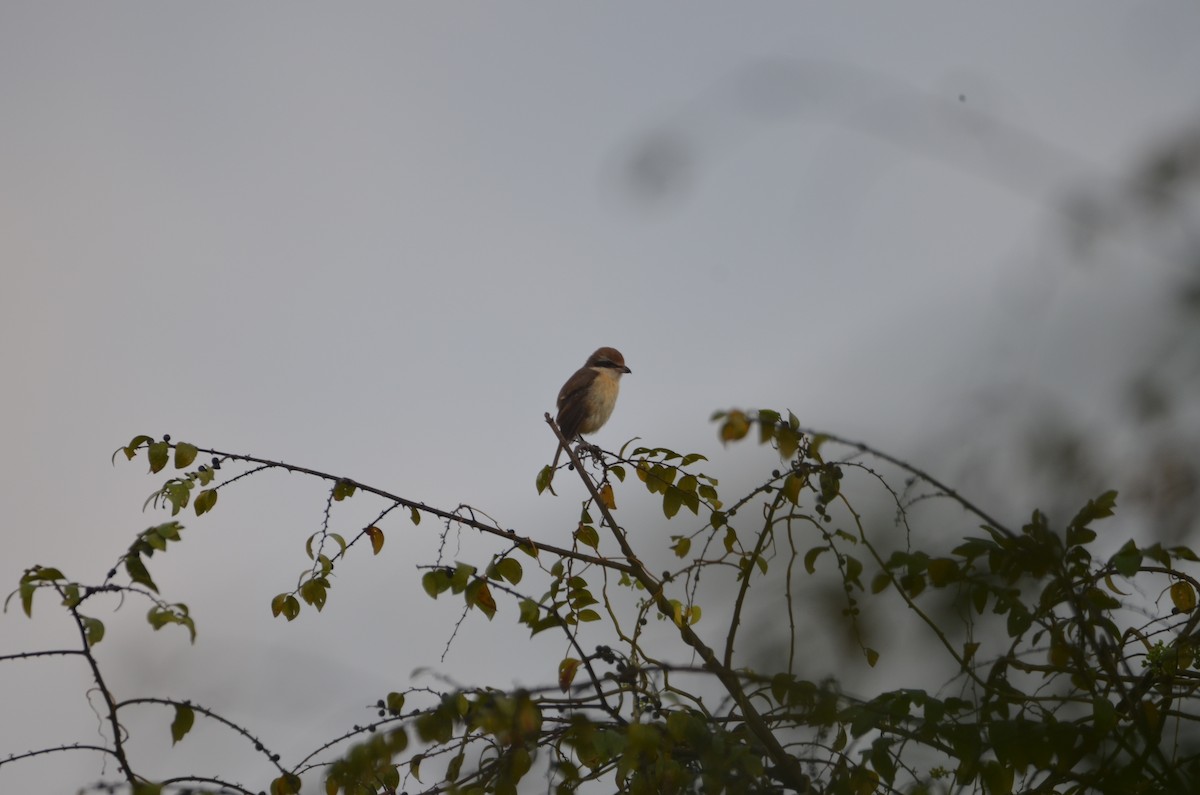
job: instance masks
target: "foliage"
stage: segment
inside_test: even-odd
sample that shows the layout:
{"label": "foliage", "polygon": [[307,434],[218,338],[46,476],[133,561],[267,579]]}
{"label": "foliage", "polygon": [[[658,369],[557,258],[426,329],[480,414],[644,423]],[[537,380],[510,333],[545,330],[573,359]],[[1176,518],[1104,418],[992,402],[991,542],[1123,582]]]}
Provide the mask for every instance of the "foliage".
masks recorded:
{"label": "foliage", "polygon": [[[322,529],[303,541],[307,562],[294,586],[271,599],[272,614],[287,622],[336,596],[332,574],[349,554],[379,553],[396,522],[440,518],[443,535],[454,529],[494,540],[493,549],[470,560],[436,560],[419,568],[429,598],[460,600],[463,611],[561,636],[570,652],[557,664],[557,680],[536,689],[508,690],[485,685],[433,691],[400,683],[378,699],[373,721],[342,732],[304,758],[285,762],[246,727],[189,700],[115,697],[93,652],[106,631],[89,606],[103,599],[142,600],[151,626],[180,625],[194,643],[197,629],[185,604],[163,600],[149,570],[155,554],[176,553],[185,528],[176,517],[140,533],[99,582],[88,584],[47,565],[29,567],[9,598],[28,616],[49,591],[79,629],[78,647],[0,657],[0,662],[47,655],[77,656],[91,670],[106,726],[106,743],[36,749],[0,760],[1,767],[38,755],[88,748],[114,759],[122,780],[96,786],[133,792],[257,792],[214,773],[148,781],[130,752],[122,717],[141,709],[164,709],[163,730],[184,743],[197,720],[211,721],[245,737],[272,771],[262,783],[274,795],[320,786],[328,795],[395,792],[516,793],[524,780],[561,793],[578,791],[771,793],[789,791],[857,795],[878,792],[1179,793],[1200,787],[1200,739],[1193,696],[1198,679],[1196,555],[1188,548],[1126,543],[1112,556],[1100,557],[1095,525],[1115,512],[1116,492],[1101,493],[1060,528],[1036,510],[1019,530],[1008,527],[920,469],[858,443],[804,429],[792,414],[732,410],[713,417],[726,444],[753,436],[778,452],[779,465],[733,502],[721,497],[719,480],[698,469],[707,459],[649,446],[610,452],[586,446],[568,453],[586,491],[571,547],[556,546],[505,528],[472,509],[441,510],[353,480],[293,465],[140,435],[116,452],[131,460],[144,454],[153,473],[176,469],[147,502],[177,517],[190,506],[198,517],[215,509],[218,494],[256,474],[281,470],[308,476],[328,490]],[[796,614],[804,609],[804,578],[835,577],[843,599],[841,611],[815,618],[849,629],[866,664],[887,671],[888,689],[852,696],[837,678],[808,679]],[[937,691],[904,684],[919,673],[903,665],[903,649],[873,646],[865,617],[899,606],[925,628],[918,653],[953,672]],[[756,671],[740,630],[752,599],[787,618],[786,663]],[[620,489],[645,489],[677,533],[632,532],[615,519]],[[943,530],[927,549],[916,546],[915,507],[935,500],[954,505],[965,529]],[[329,529],[338,503],[366,496],[381,505],[375,519],[349,538]],[[677,564],[656,574],[641,561],[664,538]],[[864,507],[882,493],[895,521],[878,520]],[[541,492],[552,474],[543,469],[536,481]],[[885,468],[905,479],[898,490]]]}

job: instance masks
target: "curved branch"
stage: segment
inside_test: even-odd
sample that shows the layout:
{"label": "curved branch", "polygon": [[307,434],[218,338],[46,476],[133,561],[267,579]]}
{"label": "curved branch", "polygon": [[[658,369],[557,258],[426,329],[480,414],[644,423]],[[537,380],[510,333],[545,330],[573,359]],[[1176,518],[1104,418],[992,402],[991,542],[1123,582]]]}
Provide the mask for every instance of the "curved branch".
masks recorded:
{"label": "curved branch", "polygon": [[281,774],[289,772],[279,762],[280,755],[271,753],[260,740],[243,727],[213,711],[189,701],[154,697],[137,697],[122,701],[113,705],[114,709],[118,709],[138,704],[153,704],[177,707],[185,707],[192,710],[226,726],[244,737],[252,743],[255,749],[264,755],[276,768]]}
{"label": "curved branch", "polygon": [[500,528],[419,502],[407,499],[378,488],[347,478],[334,475],[314,469],[247,455],[226,452],[208,448],[197,448],[198,452],[224,459],[259,464],[258,468],[241,474],[213,488],[218,489],[252,473],[268,469],[281,469],[288,472],[303,474],[335,483],[340,481],[353,486],[357,489],[381,497],[398,505],[422,512],[543,551],[564,557],[616,569],[632,575],[631,568],[617,561],[610,561],[573,550],[537,541],[525,536],[520,536],[513,530]]}
{"label": "curved branch", "polygon": [[102,746],[79,743],[74,743],[44,748],[7,756],[0,758],[0,768],[6,764],[53,753],[74,750],[88,750],[112,756],[118,758],[113,749]]}
{"label": "curved branch", "polygon": [[801,432],[812,437],[822,437],[843,445],[857,449],[889,463],[911,474],[935,487],[948,497],[957,502],[967,510],[985,521],[988,525],[1011,538],[1017,537],[1015,533],[956,491],[923,470],[901,459],[883,452],[864,443],[848,439],[835,434],[808,428],[800,428]]}

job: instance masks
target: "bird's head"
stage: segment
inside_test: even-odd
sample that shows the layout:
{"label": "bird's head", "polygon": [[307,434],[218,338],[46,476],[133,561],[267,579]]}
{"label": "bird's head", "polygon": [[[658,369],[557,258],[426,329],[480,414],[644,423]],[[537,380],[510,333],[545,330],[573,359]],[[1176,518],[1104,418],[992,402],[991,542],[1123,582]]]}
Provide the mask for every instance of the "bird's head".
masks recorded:
{"label": "bird's head", "polygon": [[594,352],[589,358],[585,366],[591,368],[607,368],[612,369],[619,373],[631,373],[631,369],[626,366],[623,355],[617,350],[611,347],[601,347]]}

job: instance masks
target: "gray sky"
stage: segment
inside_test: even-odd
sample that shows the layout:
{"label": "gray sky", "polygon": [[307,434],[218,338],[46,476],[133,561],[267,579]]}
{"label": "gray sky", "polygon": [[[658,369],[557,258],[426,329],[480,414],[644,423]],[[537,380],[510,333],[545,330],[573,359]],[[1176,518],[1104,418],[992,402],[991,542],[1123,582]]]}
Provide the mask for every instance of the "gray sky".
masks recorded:
{"label": "gray sky", "polygon": [[[636,435],[655,445],[715,453],[711,411],[733,405],[772,406],[904,455],[920,456],[950,410],[995,383],[1103,387],[1112,350],[1136,357],[1129,326],[1156,294],[1140,270],[1109,261],[1082,278],[1061,257],[1059,209],[1070,192],[1117,178],[1147,146],[1195,115],[1200,13],[1192,3],[892,4],[875,8],[806,4],[256,4],[38,3],[0,5],[0,365],[4,374],[0,493],[7,511],[0,581],[12,588],[27,564],[56,565],[80,580],[98,580],[139,530],[165,519],[138,510],[158,482],[141,464],[108,466],[112,450],[140,432],[327,469],[443,507],[466,501],[510,525],[553,541],[569,537],[581,495],[536,498],[532,482],[554,449],[542,420],[562,382],[597,345],[620,347],[631,367],[616,414],[597,440],[611,448]],[[150,632],[140,603],[98,614],[111,628],[99,652],[121,693],[190,697],[227,712],[289,755],[371,715],[357,709],[439,659],[454,609],[423,597],[413,565],[433,561],[437,524],[392,523],[383,555],[347,561],[325,612],[288,625],[269,617],[269,597],[292,586],[325,501],[318,485],[274,475],[226,491],[212,518],[188,518],[184,545],[151,563],[165,597],[191,605],[201,637],[190,649],[179,631]],[[0,754],[96,737],[96,720],[80,702],[87,680],[76,661],[7,663],[0,679]],[[467,682],[549,681],[562,648],[535,654],[508,639],[506,618],[488,628],[474,615],[445,666]],[[75,754],[0,768],[3,791],[64,791],[102,776],[97,758]],[[17,610],[0,618],[0,654],[69,644],[69,629],[46,598],[30,623]],[[660,196],[637,192],[628,165],[666,142],[668,185]],[[334,519],[337,530],[354,533],[375,506],[352,506]],[[147,712],[147,726],[168,739],[169,714]],[[737,450],[720,465],[730,467],[766,460]]]}

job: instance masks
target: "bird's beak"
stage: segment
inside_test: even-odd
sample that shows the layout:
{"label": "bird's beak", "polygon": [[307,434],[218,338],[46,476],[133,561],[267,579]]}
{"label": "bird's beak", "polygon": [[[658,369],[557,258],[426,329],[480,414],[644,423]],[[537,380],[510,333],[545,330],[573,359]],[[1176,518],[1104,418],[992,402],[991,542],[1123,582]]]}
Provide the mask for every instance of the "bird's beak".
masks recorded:
{"label": "bird's beak", "polygon": [[625,365],[622,369],[623,373],[630,374],[632,372],[630,368],[626,366]]}

